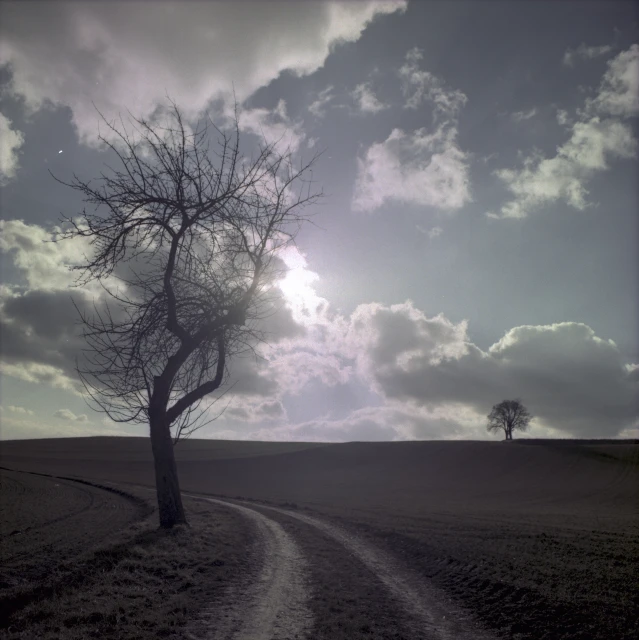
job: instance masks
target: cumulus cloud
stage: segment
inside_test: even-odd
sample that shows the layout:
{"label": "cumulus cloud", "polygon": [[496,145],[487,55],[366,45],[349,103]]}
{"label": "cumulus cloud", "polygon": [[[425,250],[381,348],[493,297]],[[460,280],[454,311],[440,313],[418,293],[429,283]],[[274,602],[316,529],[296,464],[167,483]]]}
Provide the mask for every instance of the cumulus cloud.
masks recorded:
{"label": "cumulus cloud", "polygon": [[12,123],[7,117],[0,113],[0,186],[5,184],[15,177],[19,164],[19,151],[22,146],[24,141],[24,137],[23,133],[13,128]]}
{"label": "cumulus cloud", "polygon": [[463,92],[445,87],[444,83],[430,72],[419,69],[419,63],[423,57],[423,53],[419,48],[414,48],[407,53],[405,63],[399,70],[399,75],[402,81],[402,92],[406,99],[405,108],[416,109],[426,101],[433,105],[435,114],[454,119],[467,102],[467,97]]}
{"label": "cumulus cloud", "polygon": [[60,419],[82,423],[88,422],[88,416],[85,414],[76,415],[71,411],[67,409],[60,409],[54,412],[53,416]]}
{"label": "cumulus cloud", "polygon": [[623,117],[631,117],[639,115],[639,44],[633,44],[628,50],[622,52],[608,62],[608,67],[604,75],[598,92],[594,98],[586,101],[585,114],[595,113]]}
{"label": "cumulus cloud", "polygon": [[[8,65],[12,74],[9,89],[15,96],[23,98],[28,109],[36,111],[46,104],[70,106],[80,141],[96,144],[96,115],[92,101],[111,121],[124,106],[137,116],[149,117],[168,93],[183,109],[187,118],[195,117],[214,99],[229,95],[233,86],[240,103],[287,69],[299,76],[312,73],[321,67],[332,49],[340,43],[357,41],[368,24],[377,16],[405,10],[405,1],[367,2],[350,3],[253,3],[248,11],[246,3],[161,2],[151,12],[144,3],[76,2],[2,3],[3,39],[0,45],[0,65]],[[40,18],[33,22],[34,10]]]}
{"label": "cumulus cloud", "polygon": [[[83,240],[66,240],[56,243],[50,242],[53,233],[38,225],[30,225],[18,220],[0,221],[0,250],[6,253],[23,277],[23,284],[0,287],[0,331],[3,337],[1,370],[3,374],[28,382],[46,385],[80,394],[84,391],[76,372],[76,361],[85,345],[74,304],[81,308],[94,303],[100,308],[104,303],[104,291],[98,286],[71,287],[75,276],[69,269],[83,260],[83,253],[90,254],[90,246]],[[304,328],[294,317],[293,307],[302,317],[304,296],[295,304],[295,291],[301,291],[294,286],[287,299],[281,287],[275,286],[270,295],[274,310],[261,326],[270,344],[304,335]],[[266,370],[268,362],[265,358],[248,358],[239,358],[233,364],[233,376],[230,382],[234,394],[248,396],[268,396],[277,393],[278,383]]]}
{"label": "cumulus cloud", "polygon": [[431,130],[424,127],[409,133],[395,127],[385,141],[372,144],[358,160],[358,170],[352,202],[352,210],[370,212],[391,201],[430,207],[453,212],[471,201],[468,156],[457,144],[457,115],[468,99],[462,92],[445,88],[441,81],[428,72],[419,69],[422,52],[418,49],[412,49],[406,56],[406,61],[399,71],[404,93],[407,97],[406,108],[416,108],[426,101],[430,104],[436,126]]}
{"label": "cumulus cloud", "polygon": [[571,138],[557,149],[555,157],[545,158],[538,152],[526,157],[522,169],[503,169],[495,171],[495,175],[504,183],[515,198],[502,206],[501,215],[492,217],[523,218],[530,212],[550,203],[562,200],[577,210],[584,210],[589,205],[587,184],[594,174],[609,168],[611,159],[621,158],[630,159],[636,156],[637,143],[629,126],[617,120],[594,117],[586,121],[573,124]]}
{"label": "cumulus cloud", "polygon": [[[360,384],[376,396],[378,406],[359,407],[339,419],[327,416],[292,425],[284,416],[272,426],[260,425],[248,438],[340,441],[361,439],[486,438],[485,419],[492,405],[506,398],[521,397],[536,417],[532,426],[537,436],[615,437],[636,425],[639,413],[639,365],[628,363],[613,342],[599,338],[589,326],[578,323],[515,327],[487,350],[482,350],[469,339],[467,321],[454,322],[440,314],[430,318],[410,302],[389,306],[377,303],[361,304],[348,317],[333,313],[325,300],[319,312],[305,317],[305,333],[280,343],[263,353],[265,361],[260,374],[273,383],[268,402],[308,391],[310,383],[331,387]],[[303,255],[288,259],[304,271],[307,267]],[[305,286],[312,287],[315,279],[307,276]],[[246,411],[245,422],[251,422],[251,411]],[[255,396],[251,402],[264,402]]]}
{"label": "cumulus cloud", "polygon": [[384,142],[373,144],[358,161],[358,171],[352,203],[353,210],[367,212],[377,209],[389,201],[393,201],[451,211],[458,209],[471,201],[468,156],[457,144],[457,128],[449,124],[442,124],[431,134],[424,127],[409,134],[400,129],[394,129]]}
{"label": "cumulus cloud", "polygon": [[358,372],[369,380],[379,394],[392,402],[402,401],[429,410],[445,411],[447,420],[455,421],[455,407],[469,409],[477,416],[484,416],[495,402],[508,397],[522,397],[535,416],[537,425],[576,436],[614,436],[635,423],[639,415],[639,381],[613,342],[599,338],[590,327],[579,323],[565,323],[543,326],[525,326],[514,328],[485,352],[469,341],[466,322],[453,323],[441,315],[430,319],[410,303],[395,306],[365,305],[359,306],[351,318],[351,328],[357,348]]}
{"label": "cumulus cloud", "polygon": [[76,238],[53,243],[60,230],[57,226],[49,230],[39,225],[25,223],[23,220],[0,220],[0,251],[10,255],[14,265],[19,271],[28,289],[47,290],[56,290],[67,289],[75,281],[70,269],[84,261],[85,256],[91,255],[91,246],[87,238]]}
{"label": "cumulus cloud", "polygon": [[[89,242],[82,238],[52,242],[59,232],[59,228],[47,229],[38,225],[25,223],[21,220],[1,220],[0,225],[0,251],[6,254],[20,275],[21,282],[0,288],[0,330],[3,337],[1,370],[3,374],[28,382],[47,385],[79,394],[83,391],[75,370],[75,362],[83,346],[75,303],[80,309],[93,302],[99,306],[103,303],[104,291],[97,282],[75,288],[75,275],[71,268],[82,262],[92,251]],[[107,283],[110,287],[117,281],[110,276]]]}
{"label": "cumulus cloud", "polygon": [[[271,321],[276,340],[257,346],[254,357],[235,358],[231,363],[231,389],[221,402],[231,401],[218,426],[236,434],[238,429],[256,438],[341,441],[345,440],[485,437],[485,417],[493,404],[505,398],[521,397],[536,417],[533,426],[535,435],[612,436],[630,433],[639,425],[639,365],[627,362],[614,343],[598,337],[590,327],[579,323],[565,323],[543,326],[522,326],[512,329],[486,351],[471,342],[466,321],[455,323],[441,314],[429,317],[409,301],[399,305],[361,304],[348,317],[335,312],[314,289],[320,277],[310,269],[305,255],[291,246],[280,256],[289,271],[276,285],[281,294],[281,318]],[[41,290],[4,290],[0,317],[3,322],[3,374],[62,389],[78,391],[73,370],[75,353],[81,348],[73,329],[73,311],[63,287]],[[336,414],[293,424],[286,412],[286,400],[315,388],[345,388],[356,384],[365,390],[368,406],[344,404]],[[54,415],[73,424],[82,424],[86,418],[61,409]],[[220,404],[211,409],[216,415]]]}
{"label": "cumulus cloud", "polygon": [[579,60],[587,60],[602,56],[612,51],[612,46],[608,45],[596,46],[588,46],[582,43],[575,49],[568,49],[565,53],[563,59],[563,64],[570,67],[574,66]]}
{"label": "cumulus cloud", "polygon": [[357,85],[351,93],[351,95],[355,101],[360,113],[377,113],[387,108],[388,106],[378,100],[371,87],[370,83],[367,82]]}
{"label": "cumulus cloud", "polygon": [[[609,169],[611,161],[618,159],[630,159],[636,157],[637,141],[630,126],[621,119],[639,115],[639,45],[632,45],[628,51],[624,51],[610,61],[596,96],[586,100],[584,107],[578,111],[578,119],[572,124],[568,141],[558,147],[555,156],[545,157],[537,151],[525,158],[521,168],[496,170],[495,174],[515,197],[502,206],[499,213],[490,212],[488,216],[496,218],[524,218],[531,212],[551,203],[561,201],[578,210],[582,210],[589,205],[587,184],[596,173]],[[566,114],[562,111],[558,116],[560,123],[569,124]]]}

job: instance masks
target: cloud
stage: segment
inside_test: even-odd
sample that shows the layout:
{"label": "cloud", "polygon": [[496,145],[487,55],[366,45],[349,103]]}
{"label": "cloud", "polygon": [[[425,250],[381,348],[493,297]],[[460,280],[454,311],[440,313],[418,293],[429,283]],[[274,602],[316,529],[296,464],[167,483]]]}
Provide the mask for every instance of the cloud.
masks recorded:
{"label": "cloud", "polygon": [[4,185],[15,177],[19,164],[19,151],[24,141],[24,137],[23,133],[13,128],[12,123],[7,117],[0,113],[0,186]]}
{"label": "cloud", "polygon": [[[179,104],[188,118],[195,117],[214,99],[230,95],[232,86],[240,103],[287,70],[299,76],[308,75],[320,68],[332,50],[341,43],[357,41],[368,24],[377,16],[406,10],[406,1],[350,3],[253,3],[249,12],[244,3],[161,2],[151,12],[144,3],[77,3],[73,2],[39,3],[9,3],[3,6],[3,40],[0,46],[0,65],[8,65],[12,75],[8,90],[24,99],[27,109],[35,111],[47,104],[70,106],[80,141],[95,145],[97,117],[92,102],[111,120],[125,107],[139,117],[149,117],[168,94]],[[38,21],[33,20],[33,10],[38,12]]]}
{"label": "cloud", "polygon": [[521,111],[515,112],[511,115],[512,119],[516,122],[520,122],[528,120],[534,117],[537,113],[537,109],[533,107],[527,111]]}
{"label": "cloud", "polygon": [[7,408],[10,412],[22,415],[27,415],[31,416],[35,414],[33,411],[20,406],[8,405]]}
{"label": "cloud", "polygon": [[406,54],[406,62],[399,70],[403,91],[407,99],[405,107],[416,108],[426,101],[433,107],[434,129],[421,128],[408,133],[399,128],[394,128],[385,141],[372,144],[358,160],[358,170],[352,202],[352,210],[369,212],[379,208],[388,201],[393,201],[451,211],[458,209],[471,201],[468,156],[457,144],[457,118],[459,111],[466,102],[466,96],[461,92],[445,88],[442,82],[431,74],[418,68],[418,63],[424,55],[417,47]]}
{"label": "cloud", "polygon": [[0,436],[1,440],[66,437],[104,436],[108,435],[117,436],[142,435],[142,433],[133,431],[129,425],[114,425],[116,424],[94,426],[89,422],[79,422],[71,420],[55,420],[50,423],[41,419],[34,420],[30,417],[8,415],[3,418]]}
{"label": "cloud", "polygon": [[[84,261],[85,255],[91,255],[92,250],[88,240],[81,238],[51,242],[60,230],[56,227],[50,230],[38,225],[25,223],[21,220],[1,220],[0,225],[0,250],[6,254],[21,276],[21,283],[0,288],[0,329],[3,337],[0,369],[3,374],[28,382],[47,385],[81,395],[82,387],[77,377],[75,363],[84,345],[78,323],[79,318],[74,303],[80,308],[95,303],[99,308],[103,303],[104,292],[97,282],[81,287],[74,287],[75,277],[71,268]],[[111,276],[106,283],[110,285],[116,282]]]}
{"label": "cloud", "polygon": [[[536,417],[531,428],[536,436],[610,437],[634,432],[639,414],[639,364],[628,363],[612,341],[602,339],[588,326],[578,323],[514,327],[486,351],[479,348],[469,339],[467,322],[453,322],[442,314],[430,317],[410,302],[389,306],[377,303],[361,304],[348,317],[335,312],[315,290],[320,277],[310,270],[305,255],[291,246],[280,256],[289,271],[276,287],[281,293],[281,317],[271,324],[277,338],[267,345],[257,345],[255,357],[235,358],[230,364],[232,390],[210,410],[216,415],[223,403],[231,402],[217,426],[234,434],[239,432],[253,438],[313,440],[400,440],[420,438],[486,438],[485,417],[493,404],[505,398],[520,397]],[[72,366],[80,343],[73,333],[67,292],[63,289],[23,291],[2,290],[3,373],[32,382],[78,392]],[[338,412],[292,424],[286,409],[289,400],[312,389],[352,389],[364,389],[364,395],[353,393]],[[54,415],[75,425],[88,419],[63,409]]]}
{"label": "cloud", "polygon": [[285,408],[279,399],[265,401],[249,401],[243,400],[241,404],[234,402],[226,409],[223,415],[227,422],[232,424],[235,422],[260,423],[275,421],[286,421],[287,417]]}
{"label": "cloud", "polygon": [[249,434],[249,438],[259,440],[318,442],[375,441],[399,440],[397,431],[393,426],[389,426],[387,412],[382,409],[382,415],[377,408],[367,408],[362,410],[354,412],[345,419],[333,420],[326,418],[311,420],[293,425],[287,424],[270,427],[262,427]]}
{"label": "cloud", "polygon": [[592,99],[587,100],[585,114],[600,114],[616,116],[625,118],[639,115],[639,44],[633,44],[628,50],[622,52],[608,62],[608,67],[604,75],[597,95]]}
{"label": "cloud", "polygon": [[384,142],[373,144],[358,161],[358,171],[352,203],[353,210],[367,212],[377,209],[389,201],[432,207],[453,212],[471,201],[469,178],[468,155],[457,145],[457,130],[455,126],[442,124],[431,134],[424,127],[409,134],[400,129],[394,129]]}
{"label": "cloud", "polygon": [[326,110],[325,107],[334,97],[333,91],[334,87],[330,85],[318,93],[317,99],[310,104],[308,108],[309,112],[318,118],[322,118],[325,114]]}
{"label": "cloud", "polygon": [[608,45],[598,46],[592,46],[588,47],[583,43],[574,49],[568,49],[565,53],[563,59],[563,64],[570,67],[574,66],[579,60],[587,60],[602,56],[612,51],[612,46]]}
{"label": "cloud", "polygon": [[574,123],[566,110],[558,109],[556,115],[557,122],[562,126],[571,125]]}
{"label": "cloud", "polygon": [[426,229],[419,225],[416,225],[417,230],[424,234],[431,240],[436,238],[442,235],[443,231],[442,227],[437,226]]}
{"label": "cloud", "polygon": [[479,429],[492,404],[505,398],[520,397],[536,417],[536,427],[580,437],[613,437],[635,424],[639,415],[639,378],[634,367],[629,367],[614,343],[599,338],[590,327],[580,323],[561,323],[552,325],[515,327],[485,352],[469,341],[466,322],[454,323],[441,315],[429,318],[408,302],[388,307],[378,304],[360,305],[351,317],[349,333],[356,349],[358,374],[369,381],[375,391],[392,404],[400,402],[426,411],[420,414],[425,421],[429,414],[454,424],[461,409],[477,417],[467,426]]}
{"label": "cloud", "polygon": [[379,101],[373,92],[370,83],[366,82],[356,86],[351,95],[356,102],[360,112],[363,113],[376,113],[389,107],[388,106]]}
{"label": "cloud", "polygon": [[67,289],[75,281],[70,269],[84,261],[84,257],[91,254],[92,250],[88,239],[84,238],[52,242],[60,230],[57,226],[49,230],[39,225],[28,224],[21,220],[0,220],[0,250],[10,255],[14,265],[19,271],[29,289],[48,290],[56,290]]}
{"label": "cloud", "polygon": [[88,423],[88,416],[85,414],[76,415],[71,411],[67,409],[60,409],[54,412],[53,416],[60,419],[82,423]]}
{"label": "cloud", "polygon": [[538,152],[525,159],[523,168],[495,170],[495,175],[504,183],[515,198],[501,207],[501,217],[512,218],[525,218],[530,212],[561,199],[577,210],[584,210],[589,203],[586,185],[594,174],[609,168],[609,159],[619,158],[630,159],[636,156],[637,143],[629,126],[615,120],[594,117],[586,122],[577,122],[573,125],[571,138],[557,149],[557,154],[551,158],[543,158]]}
{"label": "cloud", "polygon": [[406,62],[399,70],[399,75],[402,81],[402,92],[406,99],[404,108],[415,109],[427,101],[433,106],[435,115],[439,115],[448,119],[456,117],[467,102],[467,97],[462,91],[446,88],[441,80],[428,71],[419,70],[418,62],[423,58],[423,52],[416,47],[406,54]]}
{"label": "cloud", "polygon": [[[256,135],[268,144],[273,144],[278,153],[284,154],[288,151],[294,152],[299,148],[305,137],[301,122],[291,120],[287,113],[285,100],[280,100],[277,106],[272,110],[262,108],[242,109],[239,114],[239,123],[241,131]],[[226,116],[232,117],[232,111],[227,111]]]}
{"label": "cloud", "polygon": [[55,388],[80,394],[78,382],[66,375],[63,369],[49,365],[33,362],[8,362],[4,361],[0,363],[0,373],[4,375],[35,384],[43,384]]}
{"label": "cloud", "polygon": [[[536,151],[524,159],[522,168],[496,170],[495,174],[515,197],[502,206],[499,213],[488,213],[491,218],[523,218],[535,210],[557,201],[563,201],[579,211],[589,206],[587,184],[594,175],[609,168],[611,160],[635,158],[637,151],[637,142],[630,125],[619,119],[639,115],[639,45],[632,45],[629,50],[621,53],[610,61],[596,96],[586,100],[584,108],[578,111],[578,119],[570,126],[570,139],[558,147],[555,155],[549,158]],[[569,124],[564,111],[557,115],[560,123]]]}

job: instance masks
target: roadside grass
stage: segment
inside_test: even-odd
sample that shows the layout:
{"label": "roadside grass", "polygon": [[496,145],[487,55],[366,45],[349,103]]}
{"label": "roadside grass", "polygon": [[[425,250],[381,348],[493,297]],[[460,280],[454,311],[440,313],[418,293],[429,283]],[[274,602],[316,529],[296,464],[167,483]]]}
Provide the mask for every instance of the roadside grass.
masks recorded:
{"label": "roadside grass", "polygon": [[169,530],[158,530],[156,512],[122,532],[107,545],[78,554],[77,560],[60,565],[39,583],[3,591],[0,595],[2,614],[0,637],[13,640],[32,638],[71,640],[90,638],[122,639],[181,638],[180,630],[206,606],[222,594],[224,589],[245,571],[245,552],[250,535],[241,519],[232,510],[187,500],[186,505],[190,526],[179,526]]}

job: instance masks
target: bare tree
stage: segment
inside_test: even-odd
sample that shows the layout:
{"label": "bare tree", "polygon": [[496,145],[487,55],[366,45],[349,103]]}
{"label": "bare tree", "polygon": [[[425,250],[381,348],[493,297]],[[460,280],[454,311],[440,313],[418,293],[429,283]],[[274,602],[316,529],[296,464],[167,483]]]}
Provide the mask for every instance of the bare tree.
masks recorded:
{"label": "bare tree", "polygon": [[505,400],[498,404],[494,405],[488,417],[487,431],[491,432],[503,430],[505,434],[505,440],[512,440],[512,434],[514,430],[518,430],[525,431],[533,417],[531,413],[524,407],[520,400]]}
{"label": "bare tree", "polygon": [[[293,240],[302,223],[310,219],[305,207],[317,201],[321,193],[312,191],[308,176],[317,156],[294,166],[290,151],[278,152],[277,143],[262,143],[250,158],[240,153],[239,117],[237,109],[231,134],[218,128],[208,118],[191,131],[175,103],[170,103],[165,124],[131,117],[131,133],[120,118],[118,126],[103,119],[109,129],[109,137],[100,137],[119,165],[103,174],[96,184],[76,177],[66,185],[80,192],[95,211],[62,218],[66,229],[59,238],[87,237],[93,250],[80,267],[80,282],[97,281],[103,286],[107,303],[94,304],[93,312],[80,311],[87,347],[77,371],[96,406],[117,422],[149,423],[161,527],[186,523],[172,444],[200,425],[203,412],[201,402],[225,383],[230,358],[252,347],[262,336],[258,322],[271,312],[273,280],[282,264],[277,253]],[[209,147],[213,135],[217,143],[213,152]]]}

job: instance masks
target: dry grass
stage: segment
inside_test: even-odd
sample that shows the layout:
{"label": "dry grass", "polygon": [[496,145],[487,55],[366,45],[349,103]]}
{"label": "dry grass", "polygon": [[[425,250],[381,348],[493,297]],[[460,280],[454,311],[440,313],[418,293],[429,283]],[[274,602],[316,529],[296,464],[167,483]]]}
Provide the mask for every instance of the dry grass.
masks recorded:
{"label": "dry grass", "polygon": [[[179,637],[185,624],[198,615],[198,611],[220,597],[224,589],[245,572],[244,550],[249,541],[245,526],[231,510],[187,500],[187,508],[190,526],[179,526],[169,531],[159,530],[156,524],[157,514],[150,509],[144,519],[118,532],[109,543],[80,552],[76,558],[50,567],[46,575],[35,581],[1,591],[0,637],[10,639],[33,638],[75,640],[90,638],[137,638],[142,639]],[[47,480],[41,477],[44,492],[47,488]],[[140,499],[149,498],[140,492]]]}

